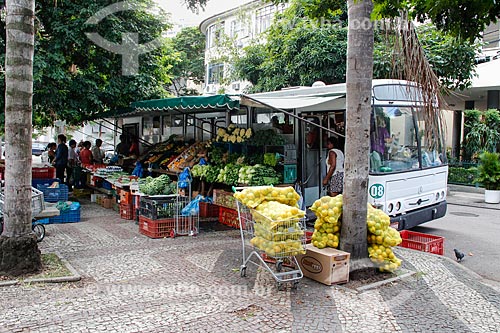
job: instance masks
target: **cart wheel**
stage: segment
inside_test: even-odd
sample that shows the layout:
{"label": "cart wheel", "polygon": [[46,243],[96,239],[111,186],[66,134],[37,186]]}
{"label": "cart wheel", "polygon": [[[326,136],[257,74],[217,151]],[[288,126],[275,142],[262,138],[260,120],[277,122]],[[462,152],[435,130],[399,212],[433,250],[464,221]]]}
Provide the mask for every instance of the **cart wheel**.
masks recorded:
{"label": "cart wheel", "polygon": [[283,267],[283,262],[282,260],[278,260],[276,263],[276,268],[277,272],[281,272]]}
{"label": "cart wheel", "polygon": [[42,224],[36,223],[34,225],[33,223],[32,229],[36,236],[37,240],[37,242],[41,242],[44,239],[45,235],[45,228]]}
{"label": "cart wheel", "polygon": [[292,287],[292,290],[296,290],[298,288],[299,282],[300,281],[293,281],[292,285],[291,289]]}
{"label": "cart wheel", "polygon": [[240,276],[242,277],[246,277],[246,266],[241,266],[240,269]]}
{"label": "cart wheel", "polygon": [[175,238],[176,234],[175,230],[173,228],[170,232],[170,236],[171,238]]}

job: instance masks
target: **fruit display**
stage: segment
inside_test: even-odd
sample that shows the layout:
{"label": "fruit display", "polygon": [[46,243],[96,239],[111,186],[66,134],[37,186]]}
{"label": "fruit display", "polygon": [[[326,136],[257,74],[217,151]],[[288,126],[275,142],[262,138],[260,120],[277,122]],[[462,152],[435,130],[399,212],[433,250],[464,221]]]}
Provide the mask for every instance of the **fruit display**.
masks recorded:
{"label": "fruit display", "polygon": [[218,128],[217,135],[215,139],[216,142],[225,142],[238,143],[242,143],[246,141],[252,137],[253,133],[252,129],[250,128],[247,129],[238,127],[233,124],[228,126],[227,130],[223,128]]}
{"label": "fruit display", "polygon": [[[247,203],[253,206],[258,200],[259,202],[251,211],[252,217],[254,221],[253,230],[253,238],[249,241],[255,247],[263,251],[269,256],[279,258],[298,255],[305,254],[303,243],[305,233],[301,225],[300,219],[305,216],[305,211],[301,210],[297,207],[297,201],[299,196],[293,188],[276,188],[268,186],[266,187],[258,187],[248,188],[234,194],[234,196],[243,203]],[[282,202],[284,201],[291,203],[291,205]]]}
{"label": "fruit display", "polygon": [[169,171],[177,172],[181,172],[186,167],[190,167],[198,163],[199,159],[198,154],[206,149],[205,146],[206,144],[203,142],[197,142],[187,148],[179,155],[170,162],[167,167]]}
{"label": "fruit display", "polygon": [[311,209],[317,216],[314,227],[314,231],[311,239],[313,246],[321,249],[327,247],[337,248],[339,244],[340,230],[341,225],[339,218],[342,213],[342,202],[343,198],[341,194],[335,197],[325,196],[315,201],[311,207]]}
{"label": "fruit display", "polygon": [[[401,266],[401,260],[396,257],[391,248],[398,245],[403,242],[398,231],[390,227],[390,217],[381,210],[375,208],[368,204],[367,214],[368,248],[369,259],[376,264],[380,271],[392,272]],[[339,244],[341,224],[339,220],[343,209],[343,198],[341,194],[335,197],[325,196],[315,201],[310,209],[316,214],[317,218],[314,227],[314,231],[311,239],[313,246],[321,249],[327,247],[337,248]]]}
{"label": "fruit display", "polygon": [[276,201],[283,204],[294,207],[298,207],[297,204],[300,198],[299,194],[291,186],[287,187],[259,186],[247,188],[234,194],[235,197],[246,206],[252,208],[256,208],[260,204],[265,201]]}
{"label": "fruit display", "polygon": [[369,203],[368,205],[367,219],[368,237],[368,250],[370,259],[378,266],[380,271],[392,272],[401,266],[401,260],[395,256],[391,248],[403,242],[398,231],[390,227],[390,217],[381,210],[373,208]]}

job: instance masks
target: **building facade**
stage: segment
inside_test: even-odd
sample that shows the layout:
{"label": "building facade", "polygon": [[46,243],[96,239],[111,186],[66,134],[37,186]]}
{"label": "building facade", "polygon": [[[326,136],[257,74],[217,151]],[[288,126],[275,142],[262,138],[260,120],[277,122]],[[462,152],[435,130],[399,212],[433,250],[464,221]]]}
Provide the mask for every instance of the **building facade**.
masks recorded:
{"label": "building facade", "polygon": [[231,54],[240,54],[243,48],[248,45],[253,41],[259,42],[264,40],[263,34],[270,26],[276,13],[281,12],[286,8],[286,4],[275,5],[261,1],[252,1],[243,5],[223,12],[208,18],[201,22],[199,27],[201,32],[206,36],[205,67],[205,85],[203,91],[204,94],[216,94],[220,93],[235,94],[243,92],[250,84],[249,82],[240,80],[234,76],[230,62]]}

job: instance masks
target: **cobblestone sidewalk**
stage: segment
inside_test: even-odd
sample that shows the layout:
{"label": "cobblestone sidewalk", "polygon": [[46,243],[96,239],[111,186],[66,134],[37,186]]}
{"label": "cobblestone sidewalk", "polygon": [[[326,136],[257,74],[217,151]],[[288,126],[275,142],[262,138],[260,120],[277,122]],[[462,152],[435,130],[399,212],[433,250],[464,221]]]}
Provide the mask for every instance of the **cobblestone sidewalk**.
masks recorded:
{"label": "cobblestone sidewalk", "polygon": [[82,223],[47,225],[47,236],[39,246],[43,252],[57,251],[64,256],[83,277],[80,282],[63,284],[39,284],[4,287],[0,289],[0,332],[250,332],[500,332],[500,292],[482,283],[478,277],[445,258],[400,248],[396,249],[397,255],[403,259],[406,268],[418,272],[410,278],[361,293],[337,286],[328,287],[305,278],[301,282],[298,290],[278,291],[271,276],[267,271],[251,266],[247,270],[248,277],[241,278],[238,269],[241,262],[241,242],[238,230],[203,232],[198,237],[183,237],[153,240],[139,234],[137,225],[133,222],[120,219],[117,213],[92,204],[82,205]]}

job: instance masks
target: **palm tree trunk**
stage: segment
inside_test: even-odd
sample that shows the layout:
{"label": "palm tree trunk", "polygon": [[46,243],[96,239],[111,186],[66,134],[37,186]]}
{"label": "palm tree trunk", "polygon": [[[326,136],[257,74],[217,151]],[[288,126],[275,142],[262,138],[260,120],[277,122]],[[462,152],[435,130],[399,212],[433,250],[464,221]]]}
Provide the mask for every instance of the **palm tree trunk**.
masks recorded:
{"label": "palm tree trunk", "polygon": [[31,168],[32,164],[31,147],[32,121],[33,69],[34,43],[34,16],[35,0],[7,0],[6,5],[7,10],[6,23],[6,72],[5,119],[6,155],[5,174],[4,231],[0,239],[0,273],[15,275],[36,271],[41,268],[41,258],[34,235],[31,230]]}
{"label": "palm tree trunk", "polygon": [[347,92],[346,109],[346,142],[344,190],[344,204],[340,245],[341,249],[350,253],[353,260],[364,259],[368,258],[367,247],[367,228],[366,224],[367,210],[367,192],[369,165],[371,96],[373,71],[373,27],[370,17],[373,5],[371,0],[348,0],[348,17],[349,21],[348,36],[346,86]]}

